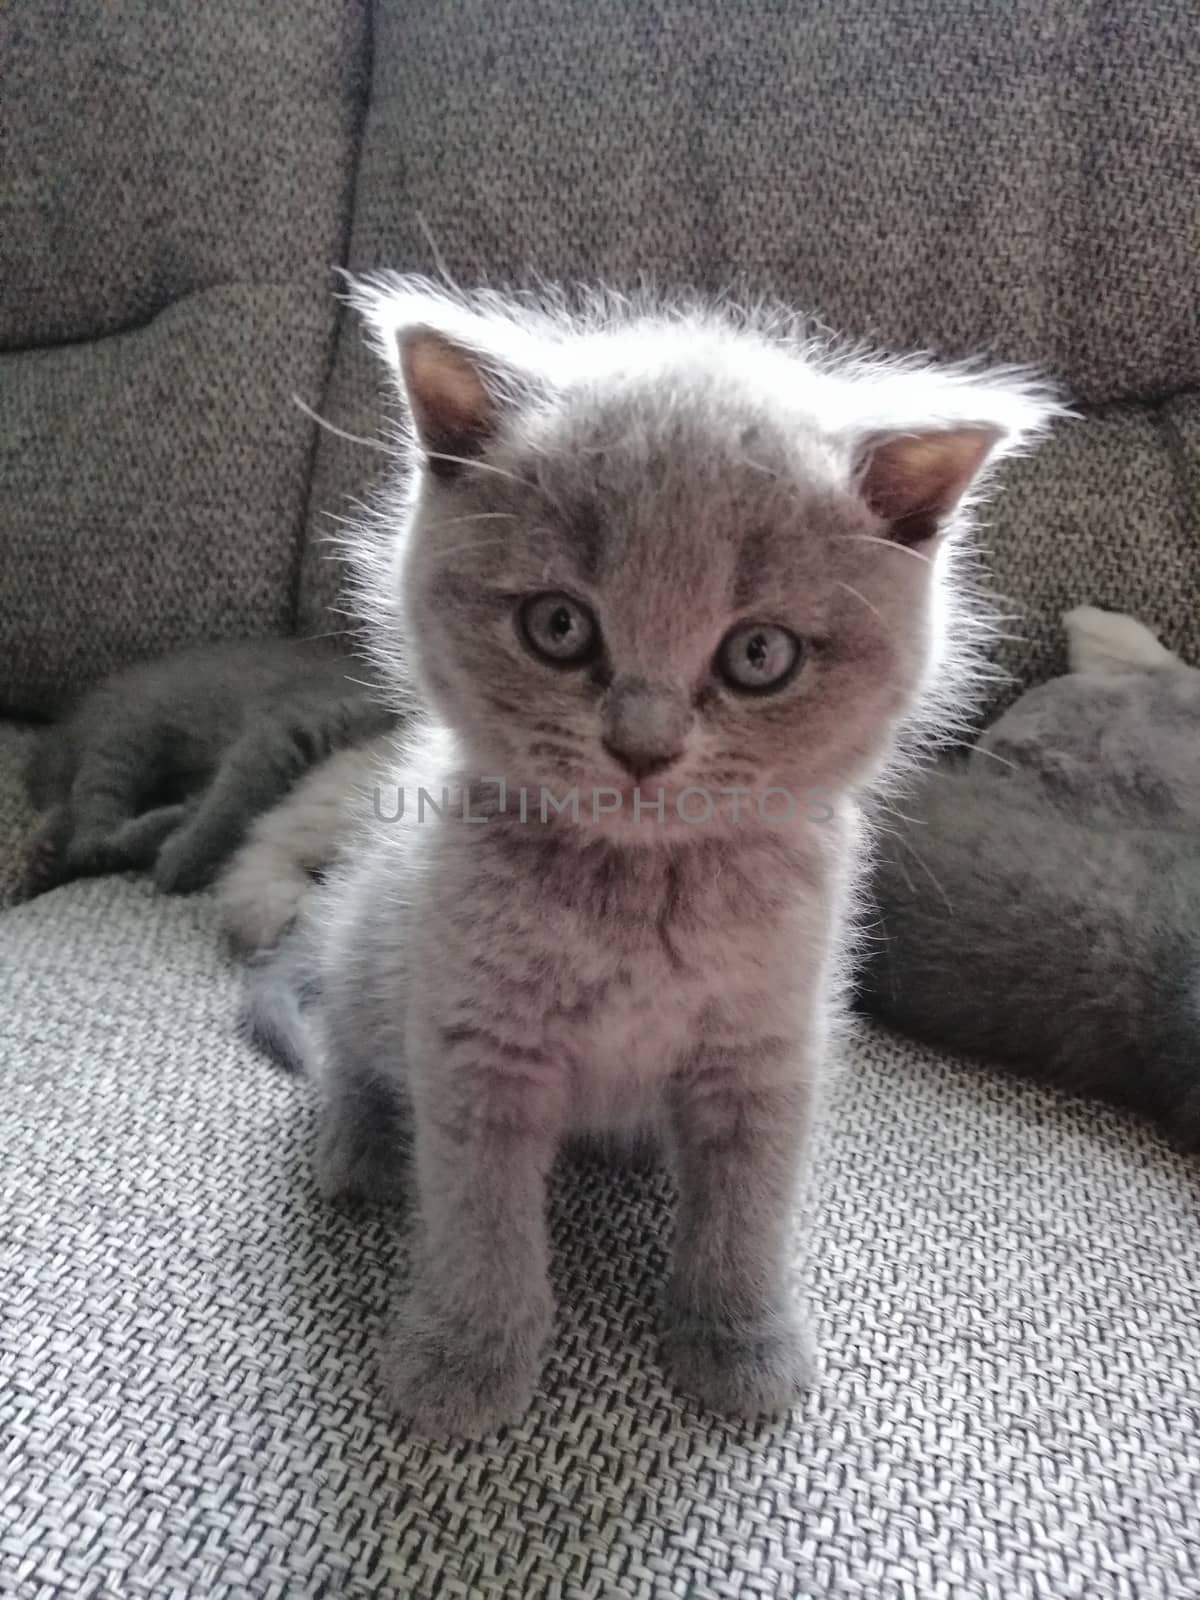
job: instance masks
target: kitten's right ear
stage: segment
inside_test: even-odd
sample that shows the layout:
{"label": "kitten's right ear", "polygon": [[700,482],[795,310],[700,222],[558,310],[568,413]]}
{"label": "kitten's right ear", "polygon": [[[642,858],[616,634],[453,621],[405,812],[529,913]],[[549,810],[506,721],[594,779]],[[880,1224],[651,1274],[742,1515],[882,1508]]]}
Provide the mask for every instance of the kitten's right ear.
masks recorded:
{"label": "kitten's right ear", "polygon": [[416,436],[433,473],[449,479],[482,453],[495,438],[507,414],[538,391],[537,364],[520,329],[500,316],[477,310],[421,279],[381,277],[353,284],[352,301],[368,323],[375,344],[391,370],[409,410]]}
{"label": "kitten's right ear", "polygon": [[440,475],[453,476],[457,463],[480,455],[496,434],[504,392],[511,387],[493,370],[489,370],[485,357],[454,342],[434,328],[417,326],[402,330],[396,339],[401,383],[419,440],[428,455],[431,470]]}

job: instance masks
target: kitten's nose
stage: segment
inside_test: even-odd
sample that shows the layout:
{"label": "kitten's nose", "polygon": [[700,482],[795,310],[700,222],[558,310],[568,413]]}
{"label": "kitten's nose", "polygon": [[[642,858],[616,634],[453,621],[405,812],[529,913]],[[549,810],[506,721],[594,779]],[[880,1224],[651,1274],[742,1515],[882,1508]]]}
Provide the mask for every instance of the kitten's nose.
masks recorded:
{"label": "kitten's nose", "polygon": [[671,686],[653,683],[641,677],[627,676],[616,679],[604,701],[602,742],[606,751],[637,779],[668,768],[681,754],[692,720],[692,709],[685,694]]}
{"label": "kitten's nose", "polygon": [[671,765],[674,758],[670,756],[653,756],[618,748],[606,738],[602,740],[603,749],[634,777],[639,779],[647,777],[665,769]]}

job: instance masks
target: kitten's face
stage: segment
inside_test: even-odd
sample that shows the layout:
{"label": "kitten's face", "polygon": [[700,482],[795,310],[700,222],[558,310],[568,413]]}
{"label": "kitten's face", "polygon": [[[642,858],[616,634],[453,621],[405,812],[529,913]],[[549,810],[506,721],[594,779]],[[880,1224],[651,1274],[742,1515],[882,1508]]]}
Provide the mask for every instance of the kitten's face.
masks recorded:
{"label": "kitten's face", "polygon": [[[787,426],[754,401],[693,372],[669,381],[584,386],[503,432],[478,462],[424,476],[410,533],[404,583],[407,629],[418,668],[441,716],[459,733],[477,776],[499,775],[528,790],[533,811],[542,785],[560,801],[578,790],[580,825],[673,835],[822,813],[832,795],[871,776],[886,754],[894,724],[912,705],[930,665],[935,558],[931,546],[897,544],[849,483],[849,463],[815,433]],[[662,789],[663,821],[651,808]]]}

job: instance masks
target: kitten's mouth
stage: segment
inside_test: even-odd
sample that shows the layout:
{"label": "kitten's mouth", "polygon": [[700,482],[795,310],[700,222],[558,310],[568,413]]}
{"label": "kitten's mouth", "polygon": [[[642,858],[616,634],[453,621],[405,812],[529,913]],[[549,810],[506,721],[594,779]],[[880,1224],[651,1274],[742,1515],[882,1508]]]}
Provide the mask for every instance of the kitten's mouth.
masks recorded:
{"label": "kitten's mouth", "polygon": [[636,794],[642,794],[652,797],[657,795],[664,787],[661,783],[657,783],[652,779],[641,779],[623,772],[612,779],[612,787],[620,793],[624,801],[631,804]]}
{"label": "kitten's mouth", "polygon": [[580,787],[581,809],[586,810],[590,819],[599,821],[611,816],[612,821],[621,825],[636,825],[645,829],[674,824],[680,817],[681,802],[685,813],[689,808],[698,815],[708,809],[706,791],[697,788],[677,774],[655,774],[641,778],[623,772]]}
{"label": "kitten's mouth", "polygon": [[620,794],[625,804],[632,805],[638,795],[647,803],[656,802],[661,794],[667,806],[672,806],[679,792],[687,786],[676,775],[660,772],[642,776],[633,775],[623,770],[618,770],[609,777],[601,778],[593,787],[599,791],[607,789]]}
{"label": "kitten's mouth", "polygon": [[752,776],[724,768],[714,778],[688,768],[686,763],[673,763],[668,769],[641,776],[600,761],[531,773],[522,781],[510,782],[506,810],[522,818],[557,824],[566,823],[649,839],[656,830],[687,835],[704,831],[705,827],[752,826],[759,814],[774,822],[781,810],[796,810],[783,789],[768,790],[766,811]]}

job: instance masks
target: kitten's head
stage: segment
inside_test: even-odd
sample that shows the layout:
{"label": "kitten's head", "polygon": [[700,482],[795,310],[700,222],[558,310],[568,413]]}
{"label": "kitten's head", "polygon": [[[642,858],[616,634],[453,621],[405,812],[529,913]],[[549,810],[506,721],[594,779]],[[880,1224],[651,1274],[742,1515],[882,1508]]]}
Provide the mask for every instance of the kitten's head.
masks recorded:
{"label": "kitten's head", "polygon": [[[947,608],[951,537],[986,466],[1040,430],[1050,406],[1019,374],[976,378],[923,366],[837,358],[746,318],[706,311],[532,310],[490,296],[456,297],[407,278],[363,285],[358,298],[400,383],[412,428],[400,539],[393,505],[388,557],[369,577],[384,620],[384,649],[395,648],[397,613],[409,665],[438,713],[458,734],[471,773],[563,796],[579,790],[582,822],[618,830],[634,825],[633,788],[648,802],[663,793],[665,825],[672,832],[807,812],[876,776],[894,748],[898,726],[944,696],[957,659]],[[658,818],[642,804],[641,831]]]}

